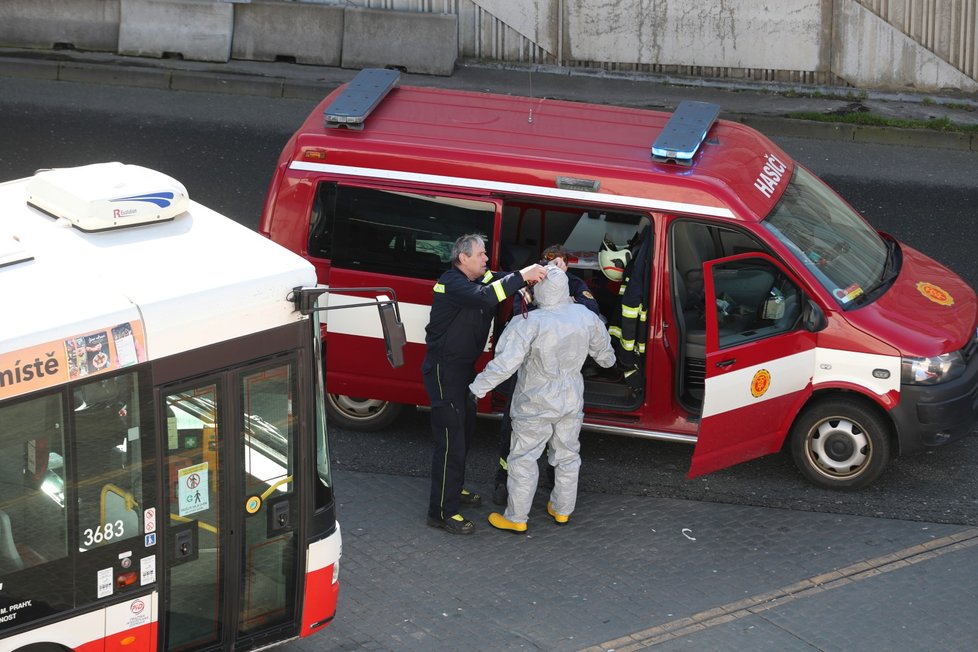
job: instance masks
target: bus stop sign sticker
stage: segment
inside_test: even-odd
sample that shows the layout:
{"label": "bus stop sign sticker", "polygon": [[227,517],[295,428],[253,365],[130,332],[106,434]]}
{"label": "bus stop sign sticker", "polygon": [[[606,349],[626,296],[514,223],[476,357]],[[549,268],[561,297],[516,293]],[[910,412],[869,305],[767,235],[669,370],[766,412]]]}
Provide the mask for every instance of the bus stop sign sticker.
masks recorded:
{"label": "bus stop sign sticker", "polygon": [[204,463],[184,468],[178,470],[178,490],[179,516],[185,516],[207,510],[209,506],[208,481],[208,464]]}

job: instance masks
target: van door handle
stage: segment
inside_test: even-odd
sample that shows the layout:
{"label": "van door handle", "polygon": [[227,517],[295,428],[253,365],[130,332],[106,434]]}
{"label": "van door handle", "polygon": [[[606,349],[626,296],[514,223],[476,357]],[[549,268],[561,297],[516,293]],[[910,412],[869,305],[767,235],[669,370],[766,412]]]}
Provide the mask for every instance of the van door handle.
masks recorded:
{"label": "van door handle", "polygon": [[719,368],[724,368],[735,364],[736,360],[734,359],[730,359],[717,362],[715,366]]}

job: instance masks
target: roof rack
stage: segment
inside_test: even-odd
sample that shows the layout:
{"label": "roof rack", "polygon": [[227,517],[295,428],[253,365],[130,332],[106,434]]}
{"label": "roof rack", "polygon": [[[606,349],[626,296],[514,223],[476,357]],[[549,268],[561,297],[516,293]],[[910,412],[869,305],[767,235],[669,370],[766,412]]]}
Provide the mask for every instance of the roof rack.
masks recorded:
{"label": "roof rack", "polygon": [[718,117],[720,108],[717,104],[695,101],[682,101],[652,145],[652,161],[672,163],[691,167],[693,157]]}
{"label": "roof rack", "polygon": [[362,130],[367,117],[386,95],[397,85],[400,73],[398,70],[386,69],[362,69],[335,99],[324,110],[324,126],[334,128],[342,126],[356,130]]}

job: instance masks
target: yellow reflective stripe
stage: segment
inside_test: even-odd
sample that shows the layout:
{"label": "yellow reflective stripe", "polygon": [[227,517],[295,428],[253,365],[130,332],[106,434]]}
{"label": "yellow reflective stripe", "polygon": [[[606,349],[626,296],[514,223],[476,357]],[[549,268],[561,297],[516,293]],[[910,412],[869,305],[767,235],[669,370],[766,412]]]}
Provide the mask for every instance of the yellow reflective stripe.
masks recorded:
{"label": "yellow reflective stripe", "polygon": [[640,354],[644,354],[645,352],[646,347],[645,343],[640,342],[638,346],[638,350]]}
{"label": "yellow reflective stripe", "polygon": [[630,318],[634,319],[639,317],[639,307],[631,307],[622,305],[621,311],[624,318]]}
{"label": "yellow reflective stripe", "polygon": [[506,458],[499,457],[499,464],[502,470],[507,471],[508,471],[508,466]]}
{"label": "yellow reflective stripe", "polygon": [[620,327],[616,326],[610,326],[609,329],[609,335],[620,339],[622,334]]}
{"label": "yellow reflective stripe", "polygon": [[620,286],[618,294],[621,296],[623,296],[625,292],[627,287],[627,283],[623,282]]}
{"label": "yellow reflective stripe", "polygon": [[433,288],[433,291],[437,293],[444,293],[445,291],[445,287],[444,285],[440,283],[436,283]]}
{"label": "yellow reflective stripe", "polygon": [[493,276],[491,271],[487,271],[481,280],[482,283],[485,284],[489,283],[492,280]]}
{"label": "yellow reflective stripe", "polygon": [[505,290],[502,285],[502,280],[492,282],[491,286],[493,289],[499,302],[503,302],[506,298]]}
{"label": "yellow reflective stripe", "polygon": [[624,350],[629,351],[633,351],[635,346],[635,341],[631,340],[621,339],[621,345]]}
{"label": "yellow reflective stripe", "polygon": [[628,371],[627,370],[624,374],[624,377],[627,378],[634,374],[637,370],[633,369]]}

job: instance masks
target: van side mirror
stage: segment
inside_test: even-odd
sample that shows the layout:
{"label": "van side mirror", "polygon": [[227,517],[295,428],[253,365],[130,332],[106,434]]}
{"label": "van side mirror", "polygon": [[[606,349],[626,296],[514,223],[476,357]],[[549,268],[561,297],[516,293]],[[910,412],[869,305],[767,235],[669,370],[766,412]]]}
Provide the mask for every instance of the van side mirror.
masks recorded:
{"label": "van side mirror", "polygon": [[823,310],[811,299],[807,299],[803,309],[801,319],[803,327],[810,332],[817,332],[823,330],[827,325],[827,318]]}
{"label": "van side mirror", "polygon": [[406,336],[403,322],[399,320],[395,304],[390,302],[378,304],[379,311],[387,352],[387,357],[392,367],[396,368],[402,366],[404,362],[403,348],[406,343]]}

